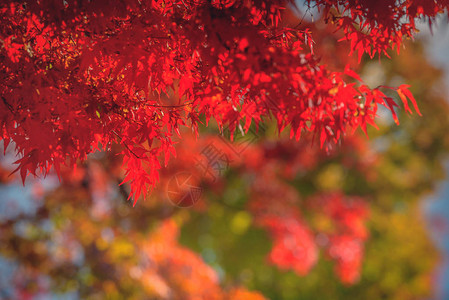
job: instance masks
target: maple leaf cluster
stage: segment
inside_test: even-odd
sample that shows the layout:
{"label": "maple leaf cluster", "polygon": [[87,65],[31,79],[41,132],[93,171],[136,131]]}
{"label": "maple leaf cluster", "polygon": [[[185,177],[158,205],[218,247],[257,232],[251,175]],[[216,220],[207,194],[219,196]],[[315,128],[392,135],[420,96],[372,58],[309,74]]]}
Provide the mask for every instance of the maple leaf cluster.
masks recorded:
{"label": "maple leaf cluster", "polygon": [[[16,162],[23,181],[28,174],[48,174],[52,166],[59,175],[61,165],[73,165],[99,148],[107,150],[115,143],[122,145],[126,173],[124,181],[131,184],[131,196],[135,200],[158,182],[160,169],[175,153],[173,135],[180,134],[180,126],[188,126],[196,133],[200,124],[215,120],[221,129],[227,125],[233,136],[234,130],[248,131],[252,123],[258,125],[268,119],[275,119],[279,132],[289,129],[291,138],[299,139],[303,131],[312,132],[323,146],[338,142],[347,131],[361,128],[366,131],[367,124],[375,125],[374,121],[379,104],[388,107],[396,118],[394,109],[397,104],[381,90],[386,87],[369,88],[349,66],[340,71],[327,68],[314,53],[313,36],[307,26],[287,26],[283,21],[283,11],[295,3],[281,0],[220,0],[215,1],[166,0],[122,1],[112,4],[108,1],[2,1],[0,8],[0,61],[0,125],[5,149],[12,140],[20,157]],[[403,38],[412,36],[415,31],[415,18],[427,17],[431,20],[448,6],[448,1],[398,1],[320,0],[308,1],[308,5],[318,7],[327,22],[344,33],[359,57],[364,53],[374,56],[395,47],[399,49]],[[415,100],[405,84],[395,89],[408,112],[408,100],[416,106]]]}

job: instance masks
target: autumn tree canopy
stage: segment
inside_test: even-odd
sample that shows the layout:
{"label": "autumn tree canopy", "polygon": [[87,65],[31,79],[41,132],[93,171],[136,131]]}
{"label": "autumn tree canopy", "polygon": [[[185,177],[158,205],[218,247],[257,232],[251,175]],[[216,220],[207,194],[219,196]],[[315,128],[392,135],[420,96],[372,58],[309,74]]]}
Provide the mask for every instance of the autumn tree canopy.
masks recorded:
{"label": "autumn tree canopy", "polygon": [[[432,25],[437,15],[447,9],[448,1],[275,1],[48,1],[5,1],[0,4],[1,28],[0,120],[5,157],[0,157],[0,243],[0,270],[7,261],[19,266],[5,279],[0,277],[0,298],[14,299],[74,291],[80,298],[191,299],[405,299],[428,298],[431,292],[430,275],[435,259],[418,212],[418,200],[431,191],[436,180],[443,178],[442,161],[449,148],[447,103],[438,93],[440,72],[429,65],[419,43],[411,43],[419,18]],[[175,198],[173,182],[186,174],[199,197]],[[47,175],[53,167],[63,181],[53,185],[31,179],[23,190],[16,186],[30,174]],[[154,186],[151,197],[134,209],[125,200],[145,193]],[[424,117],[403,117],[417,107],[412,92]],[[444,220],[434,220],[435,225],[446,231]],[[15,167],[10,165],[13,155],[19,155]],[[178,208],[195,202],[191,209]]]}
{"label": "autumn tree canopy", "polygon": [[[394,100],[388,90],[395,90],[406,112],[411,112],[409,101],[419,113],[416,103],[407,85],[369,87],[355,71],[364,53],[371,58],[388,55],[390,50],[400,51],[404,39],[412,38],[416,31],[416,19],[423,19],[432,23],[437,14],[448,8],[449,1],[398,0],[330,0],[307,1],[299,7],[292,1],[273,0],[215,1],[168,0],[154,1],[72,1],[5,1],[0,5],[0,60],[0,120],[3,141],[6,146],[13,140],[18,155],[17,168],[24,182],[27,174],[47,174],[53,166],[59,175],[61,165],[73,165],[98,148],[108,150],[114,143],[121,144],[126,174],[124,181],[130,183],[134,201],[158,181],[160,168],[176,153],[173,138],[174,134],[182,136],[181,126],[189,127],[196,133],[199,125],[207,125],[213,118],[221,129],[228,127],[232,134],[236,131],[247,132],[253,123],[256,127],[268,119],[275,120],[279,133],[288,130],[291,138],[299,139],[303,132],[310,132],[323,147],[328,148],[359,127],[365,132],[368,124],[375,126],[375,119],[379,104],[388,107],[397,123]],[[321,58],[328,55],[319,40],[320,31],[302,18],[295,24],[287,22],[286,8],[300,10],[305,14],[313,8],[321,14],[326,29],[336,37],[339,45],[349,45],[350,53],[358,55],[354,63],[341,66],[329,64]]]}

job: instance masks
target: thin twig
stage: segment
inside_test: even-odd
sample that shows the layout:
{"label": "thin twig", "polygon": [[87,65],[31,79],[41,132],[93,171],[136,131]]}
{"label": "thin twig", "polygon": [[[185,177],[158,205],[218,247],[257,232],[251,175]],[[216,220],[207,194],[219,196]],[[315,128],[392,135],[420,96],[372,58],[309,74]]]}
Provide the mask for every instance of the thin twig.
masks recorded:
{"label": "thin twig", "polygon": [[307,8],[302,17],[300,21],[294,28],[295,29],[297,29],[302,23],[303,22],[306,15],[310,10],[311,8],[310,4],[307,4]]}
{"label": "thin twig", "polygon": [[[143,159],[143,158],[139,156],[132,151],[127,144],[123,142],[123,144],[127,149],[129,152],[133,154],[136,158]],[[123,139],[115,130],[112,130],[112,134],[113,133],[119,138],[122,143]]]}
{"label": "thin twig", "polygon": [[187,10],[188,8],[188,7],[183,0],[181,0],[182,3]]}
{"label": "thin twig", "polygon": [[188,102],[183,104],[177,105],[163,105],[147,104],[143,104],[146,106],[148,106],[160,108],[177,108],[186,106],[191,104],[194,102]]}
{"label": "thin twig", "polygon": [[11,113],[15,114],[15,112],[13,110],[12,106],[9,104],[4,96],[1,97],[4,103],[10,111]]}

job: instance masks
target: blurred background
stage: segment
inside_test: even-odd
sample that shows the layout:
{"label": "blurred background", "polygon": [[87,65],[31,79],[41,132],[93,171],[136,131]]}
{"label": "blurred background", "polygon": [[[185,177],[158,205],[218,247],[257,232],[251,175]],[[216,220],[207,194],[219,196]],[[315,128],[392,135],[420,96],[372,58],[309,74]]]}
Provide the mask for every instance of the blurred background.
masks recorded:
{"label": "blurred background", "polygon": [[[231,143],[227,129],[220,133],[215,124],[203,129],[198,140],[185,132],[177,147],[177,156],[162,173],[159,185],[146,201],[139,200],[133,208],[127,185],[119,185],[124,176],[118,149],[93,154],[75,170],[63,170],[61,183],[54,175],[43,178],[28,178],[25,187],[13,172],[15,158],[10,146],[0,161],[0,299],[389,299],[449,299],[449,184],[447,180],[449,144],[449,108],[448,103],[449,81],[449,25],[443,17],[433,29],[433,35],[424,23],[416,41],[407,43],[399,56],[371,60],[365,57],[359,72],[369,86],[410,84],[423,116],[405,114],[399,109],[400,126],[396,126],[386,110],[379,110],[378,129],[369,128],[369,140],[359,131],[326,154],[309,135],[296,142],[276,133],[274,124],[268,122],[261,128],[252,128],[246,136],[238,135]],[[323,63],[339,68],[357,59],[348,56],[348,48],[337,46],[338,36],[330,34],[316,11],[287,12],[286,22],[313,22],[315,40],[320,46]]]}

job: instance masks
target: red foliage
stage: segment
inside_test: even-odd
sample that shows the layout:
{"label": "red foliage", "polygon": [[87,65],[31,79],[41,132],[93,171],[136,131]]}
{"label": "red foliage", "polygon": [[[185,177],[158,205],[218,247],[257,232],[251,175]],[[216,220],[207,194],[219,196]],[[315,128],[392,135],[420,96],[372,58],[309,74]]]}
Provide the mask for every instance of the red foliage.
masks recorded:
{"label": "red foliage", "polygon": [[[190,126],[196,133],[202,116],[208,122],[213,117],[221,127],[228,126],[232,133],[238,128],[247,132],[252,122],[257,125],[267,118],[275,118],[280,132],[289,126],[291,137],[300,138],[302,131],[312,131],[323,145],[338,142],[348,129],[362,128],[365,132],[368,123],[374,125],[378,104],[389,107],[394,115],[395,102],[380,91],[381,87],[370,90],[353,70],[334,71],[321,64],[312,49],[313,41],[310,29],[288,28],[282,21],[282,12],[291,2],[279,0],[207,1],[174,0],[164,1],[145,1],[129,0],[111,5],[109,1],[31,1],[26,3],[8,0],[0,4],[0,40],[2,44],[0,51],[0,124],[4,143],[14,140],[20,159],[16,162],[23,180],[29,174],[48,173],[52,165],[58,173],[61,165],[72,165],[99,147],[108,150],[114,142],[122,145],[126,172],[125,182],[130,182],[135,202],[141,193],[155,185],[163,157],[164,165],[175,154],[172,137],[183,126]],[[350,39],[352,51],[372,56],[400,46],[404,36],[411,37],[415,30],[414,17],[426,16],[431,18],[448,6],[448,1],[404,1],[397,7],[397,1],[321,0],[313,2],[323,13],[325,19]],[[406,85],[396,89],[408,112],[407,98],[416,104]]]}
{"label": "red foliage", "polygon": [[294,206],[298,204],[298,196],[292,188],[278,181],[274,178],[262,178],[253,185],[253,194],[251,198],[251,210],[256,218],[256,222],[261,226],[266,228],[271,234],[273,238],[273,248],[270,254],[270,261],[274,264],[284,269],[292,269],[300,275],[306,275],[316,262],[318,258],[318,250],[314,240],[314,236],[312,232],[304,223],[297,208]]}
{"label": "red foliage", "polygon": [[317,195],[306,200],[306,205],[311,206],[311,212],[315,215],[315,219],[320,220],[328,225],[324,227],[318,225],[313,228],[311,224],[307,224],[307,218],[301,216],[297,207],[300,201],[297,193],[293,188],[281,183],[274,178],[263,178],[253,185],[253,191],[250,206],[258,224],[269,231],[273,239],[273,246],[269,258],[272,263],[283,269],[292,269],[299,275],[306,275],[318,260],[318,248],[323,248],[331,259],[336,261],[336,271],[343,283],[352,284],[358,280],[360,272],[363,254],[363,242],[369,237],[365,224],[368,214],[368,210],[365,203],[359,198],[345,196],[339,193]]}
{"label": "red foliage", "polygon": [[333,221],[332,231],[328,232],[321,232],[328,242],[323,244],[329,257],[336,261],[336,272],[344,283],[350,284],[356,282],[359,278],[363,254],[363,243],[368,237],[368,232],[365,226],[365,222],[368,215],[368,210],[365,203],[360,199],[356,197],[347,197],[337,193],[335,194],[330,194],[312,198],[311,203],[322,213]]}
{"label": "red foliage", "polygon": [[445,0],[437,1],[413,0],[404,1],[386,0],[340,0],[334,1],[322,0],[314,1],[308,0],[309,5],[314,4],[323,11],[326,19],[330,22],[335,23],[337,27],[343,31],[345,35],[345,40],[351,41],[351,53],[357,51],[359,62],[363,53],[369,54],[371,58],[378,54],[384,54],[388,56],[388,50],[396,48],[398,54],[404,38],[412,38],[413,34],[417,32],[415,19],[420,17],[424,18],[427,17],[430,25],[431,25],[437,14],[446,11],[449,5],[449,1]]}

